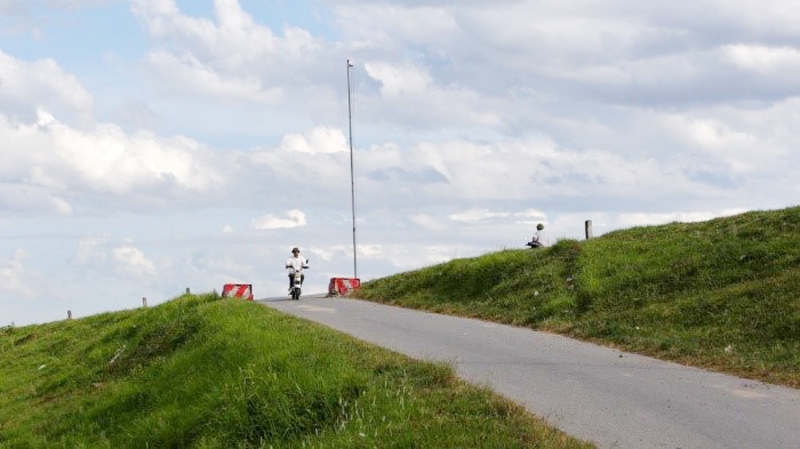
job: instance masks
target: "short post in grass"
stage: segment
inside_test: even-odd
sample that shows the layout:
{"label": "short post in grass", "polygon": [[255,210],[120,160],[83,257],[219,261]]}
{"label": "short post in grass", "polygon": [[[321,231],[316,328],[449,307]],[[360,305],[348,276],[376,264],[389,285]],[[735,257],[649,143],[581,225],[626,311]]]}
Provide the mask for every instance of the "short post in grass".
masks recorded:
{"label": "short post in grass", "polygon": [[592,221],[590,220],[586,220],[585,223],[585,232],[586,238],[587,240],[592,238],[593,237],[592,232]]}

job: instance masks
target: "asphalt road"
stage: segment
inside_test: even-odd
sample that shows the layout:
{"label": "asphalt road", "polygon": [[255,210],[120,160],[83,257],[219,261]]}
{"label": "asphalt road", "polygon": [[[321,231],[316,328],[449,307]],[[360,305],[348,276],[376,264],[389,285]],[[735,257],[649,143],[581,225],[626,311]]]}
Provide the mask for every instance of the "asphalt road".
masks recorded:
{"label": "asphalt road", "polygon": [[594,442],[601,448],[637,449],[650,448],[691,449],[800,449],[800,391],[700,370],[582,342],[555,335],[481,321],[417,311],[356,300],[308,296],[297,302],[282,298],[259,300],[263,304],[289,314],[318,322],[363,340],[418,359],[451,362],[461,378],[484,385],[526,407],[529,411],[571,435]]}

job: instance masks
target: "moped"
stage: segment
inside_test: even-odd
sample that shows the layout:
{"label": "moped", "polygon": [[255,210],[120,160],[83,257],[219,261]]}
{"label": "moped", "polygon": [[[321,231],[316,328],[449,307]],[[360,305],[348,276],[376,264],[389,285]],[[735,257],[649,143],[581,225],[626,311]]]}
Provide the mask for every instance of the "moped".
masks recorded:
{"label": "moped", "polygon": [[292,287],[290,293],[292,300],[299,300],[302,292],[302,285],[304,276],[303,274],[303,270],[309,268],[307,259],[305,263],[300,269],[294,269],[293,273],[291,274],[292,278]]}

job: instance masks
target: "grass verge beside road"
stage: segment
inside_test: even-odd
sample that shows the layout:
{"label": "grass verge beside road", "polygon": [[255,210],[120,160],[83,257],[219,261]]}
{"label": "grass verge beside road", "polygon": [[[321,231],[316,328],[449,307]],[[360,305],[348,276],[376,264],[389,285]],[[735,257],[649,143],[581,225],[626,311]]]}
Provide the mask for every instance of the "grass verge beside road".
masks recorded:
{"label": "grass verge beside road", "polygon": [[354,296],[380,302],[490,320],[554,332],[676,362],[798,388],[800,384],[800,206],[783,210],[754,212],[697,223],[676,223],[623,230],[585,241],[563,240],[549,248],[529,250],[508,250],[468,259],[461,259],[364,283]]}
{"label": "grass verge beside road", "polygon": [[450,366],[416,361],[363,343],[320,326],[280,314],[258,304],[236,300],[221,300],[215,295],[187,295],[153,308],[112,313],[42,325],[0,328],[0,447],[29,448],[57,447],[80,448],[344,448],[451,448],[462,447],[531,448],[588,448],[592,446],[569,437],[527,414],[522,408],[484,389],[459,381]]}

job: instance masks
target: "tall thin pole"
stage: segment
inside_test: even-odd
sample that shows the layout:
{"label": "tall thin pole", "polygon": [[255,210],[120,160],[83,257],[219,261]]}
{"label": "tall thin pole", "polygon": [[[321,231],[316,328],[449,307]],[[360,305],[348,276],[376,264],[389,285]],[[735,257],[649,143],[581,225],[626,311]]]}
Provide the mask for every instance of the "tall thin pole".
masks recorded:
{"label": "tall thin pole", "polygon": [[351,69],[353,65],[348,58],[347,63],[347,82],[348,104],[349,141],[350,153],[351,190],[351,195],[353,234],[353,252],[354,278],[358,278],[357,249],[356,212],[355,178],[354,169],[354,154],[353,137],[352,114],[351,83]]}

